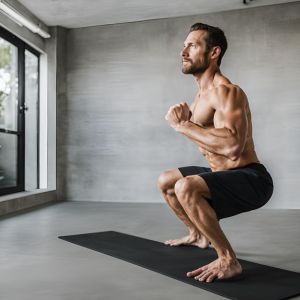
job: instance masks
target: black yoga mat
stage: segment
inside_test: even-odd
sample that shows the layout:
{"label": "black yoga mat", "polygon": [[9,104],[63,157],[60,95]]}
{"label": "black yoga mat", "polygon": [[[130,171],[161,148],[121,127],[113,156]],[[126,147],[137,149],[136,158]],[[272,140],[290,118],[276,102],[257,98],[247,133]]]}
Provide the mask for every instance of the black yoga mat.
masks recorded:
{"label": "black yoga mat", "polygon": [[239,259],[239,261],[243,268],[243,273],[237,277],[225,280],[220,280],[216,279],[212,282],[208,283],[198,281],[193,278],[187,278],[186,273],[210,262],[217,258],[216,251],[212,248],[202,249],[191,246],[182,246],[174,247],[168,246],[163,243],[135,236],[113,231],[100,232],[65,236],[59,236],[59,238],[78,245],[112,256],[184,282],[209,291],[230,299],[241,300],[270,300],[289,299],[300,294],[300,273],[284,270],[279,268],[271,267]]}

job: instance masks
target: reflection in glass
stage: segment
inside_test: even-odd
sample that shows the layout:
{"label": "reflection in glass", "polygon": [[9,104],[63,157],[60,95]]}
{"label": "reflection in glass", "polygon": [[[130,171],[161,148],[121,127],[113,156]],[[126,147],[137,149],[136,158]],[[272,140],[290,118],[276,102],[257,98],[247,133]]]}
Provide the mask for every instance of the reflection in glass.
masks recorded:
{"label": "reflection in glass", "polygon": [[[0,129],[6,130],[17,131],[18,127],[17,119],[18,117],[18,48],[1,38],[0,37]],[[0,132],[0,187],[13,187],[17,185],[17,167],[18,137],[16,133],[12,133]]]}
{"label": "reflection in glass", "polygon": [[0,128],[5,129],[17,131],[18,101],[18,51],[17,47],[16,47],[0,37]]}

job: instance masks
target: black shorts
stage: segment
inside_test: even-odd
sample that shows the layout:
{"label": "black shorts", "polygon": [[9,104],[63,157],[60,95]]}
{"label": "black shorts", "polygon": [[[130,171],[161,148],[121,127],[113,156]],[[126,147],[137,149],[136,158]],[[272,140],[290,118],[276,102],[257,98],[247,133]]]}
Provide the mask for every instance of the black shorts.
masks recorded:
{"label": "black shorts", "polygon": [[236,215],[240,213],[245,212],[259,208],[266,204],[273,194],[273,181],[271,176],[263,164],[259,163],[252,163],[243,167],[237,168],[233,168],[228,170],[212,172],[210,168],[198,166],[193,166],[179,167],[178,169],[184,177],[190,175],[199,175],[204,179],[208,186],[211,194],[211,198],[204,197],[215,211],[218,218],[218,220]]}

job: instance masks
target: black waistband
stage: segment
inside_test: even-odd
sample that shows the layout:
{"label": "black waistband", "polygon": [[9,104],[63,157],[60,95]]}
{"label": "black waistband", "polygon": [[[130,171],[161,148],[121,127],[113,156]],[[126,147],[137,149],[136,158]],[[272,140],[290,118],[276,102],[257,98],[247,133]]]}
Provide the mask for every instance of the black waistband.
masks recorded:
{"label": "black waistband", "polygon": [[256,162],[252,162],[252,163],[239,167],[234,168],[230,168],[230,170],[239,169],[243,168],[254,167],[254,168],[256,167],[264,169],[266,169],[264,165],[260,163]]}
{"label": "black waistband", "polygon": [[255,162],[251,163],[243,167],[256,166],[260,167],[265,168],[265,167],[262,163]]}
{"label": "black waistband", "polygon": [[263,164],[256,162],[254,162],[249,164],[235,169],[240,169],[249,168],[253,170],[257,171],[264,177],[272,184],[273,184],[273,180],[270,174],[266,168]]}

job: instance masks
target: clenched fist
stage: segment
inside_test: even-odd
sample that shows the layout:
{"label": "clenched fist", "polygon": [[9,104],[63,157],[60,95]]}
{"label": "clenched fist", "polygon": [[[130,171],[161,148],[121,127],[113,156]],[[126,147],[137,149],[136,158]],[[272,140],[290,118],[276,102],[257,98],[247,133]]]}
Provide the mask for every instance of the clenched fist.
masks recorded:
{"label": "clenched fist", "polygon": [[165,117],[165,118],[169,123],[171,127],[176,128],[180,123],[181,122],[185,121],[189,121],[192,115],[192,113],[189,108],[189,107],[186,102],[182,102],[179,104],[177,104],[170,107]]}

